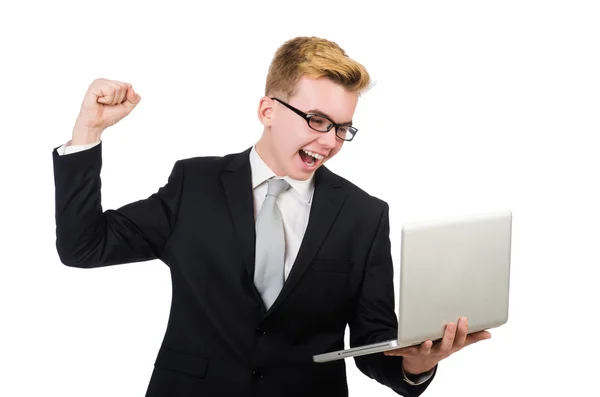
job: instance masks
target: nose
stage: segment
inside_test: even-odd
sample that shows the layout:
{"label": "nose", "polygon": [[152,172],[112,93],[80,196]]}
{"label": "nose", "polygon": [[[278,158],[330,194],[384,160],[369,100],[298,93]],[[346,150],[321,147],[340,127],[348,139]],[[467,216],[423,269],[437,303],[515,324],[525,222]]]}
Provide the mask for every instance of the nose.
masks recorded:
{"label": "nose", "polygon": [[329,131],[325,133],[321,133],[321,137],[318,139],[318,143],[322,146],[327,148],[331,150],[335,148],[337,143],[337,138],[336,134],[335,127]]}

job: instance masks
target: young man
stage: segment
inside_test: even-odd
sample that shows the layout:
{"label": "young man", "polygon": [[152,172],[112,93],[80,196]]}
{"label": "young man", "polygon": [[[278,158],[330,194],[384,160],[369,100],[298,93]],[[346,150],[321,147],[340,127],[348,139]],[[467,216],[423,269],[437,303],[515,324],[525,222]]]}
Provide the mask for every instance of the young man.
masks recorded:
{"label": "young man", "polygon": [[[344,329],[349,325],[351,347],[396,338],[397,322],[394,310],[393,267],[390,251],[388,205],[323,167],[358,131],[351,124],[360,93],[371,84],[367,71],[333,42],[318,38],[298,37],[283,44],[274,56],[267,78],[265,94],[259,101],[258,116],[265,129],[258,143],[243,152],[220,157],[198,157],[176,161],[167,184],[150,197],[113,210],[102,211],[100,185],[102,131],[128,115],[141,99],[130,84],[100,79],[93,82],[86,93],[71,141],[53,151],[56,192],[57,248],[61,261],[68,266],[88,268],[159,259],[169,266],[172,278],[173,298],[168,326],[147,391],[147,396],[347,396],[345,361],[316,364],[311,355],[344,348]],[[439,361],[468,344],[490,337],[487,332],[468,335],[466,320],[448,326],[441,344],[426,341],[422,346],[354,358],[361,372],[405,396],[418,396],[429,386]]]}

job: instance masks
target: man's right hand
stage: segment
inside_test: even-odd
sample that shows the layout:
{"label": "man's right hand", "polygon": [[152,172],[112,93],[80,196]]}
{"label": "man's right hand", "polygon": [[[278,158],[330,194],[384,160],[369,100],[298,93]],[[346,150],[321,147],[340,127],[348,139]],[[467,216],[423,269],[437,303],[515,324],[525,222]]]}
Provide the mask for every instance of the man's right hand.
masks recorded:
{"label": "man's right hand", "polygon": [[72,139],[70,145],[88,144],[99,141],[102,133],[105,129],[115,124],[128,115],[135,107],[140,102],[141,98],[133,89],[131,84],[118,81],[101,78],[93,81],[87,91],[82,103],[79,115],[74,126]]}

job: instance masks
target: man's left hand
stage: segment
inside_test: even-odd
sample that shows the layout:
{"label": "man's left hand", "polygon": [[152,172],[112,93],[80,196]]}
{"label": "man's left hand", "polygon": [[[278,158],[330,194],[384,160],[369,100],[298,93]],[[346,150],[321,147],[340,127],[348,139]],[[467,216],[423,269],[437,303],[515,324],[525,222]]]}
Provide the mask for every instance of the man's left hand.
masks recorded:
{"label": "man's left hand", "polygon": [[430,339],[418,346],[406,347],[385,352],[384,354],[388,356],[403,356],[403,368],[406,373],[417,375],[430,371],[442,360],[465,347],[474,343],[491,338],[491,334],[487,331],[482,331],[470,334],[468,332],[468,322],[465,317],[461,317],[456,323],[447,324],[445,330],[444,335],[441,341],[434,344]]}

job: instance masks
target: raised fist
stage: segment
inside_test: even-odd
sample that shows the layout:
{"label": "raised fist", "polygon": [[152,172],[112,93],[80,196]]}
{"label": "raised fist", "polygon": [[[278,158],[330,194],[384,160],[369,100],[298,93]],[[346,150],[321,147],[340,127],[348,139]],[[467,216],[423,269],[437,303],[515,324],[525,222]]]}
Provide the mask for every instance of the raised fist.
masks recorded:
{"label": "raised fist", "polygon": [[115,124],[128,115],[136,106],[140,102],[141,98],[133,89],[131,84],[118,81],[100,78],[93,81],[89,87],[83,100],[73,133],[72,144],[86,143],[99,138],[103,130]]}

